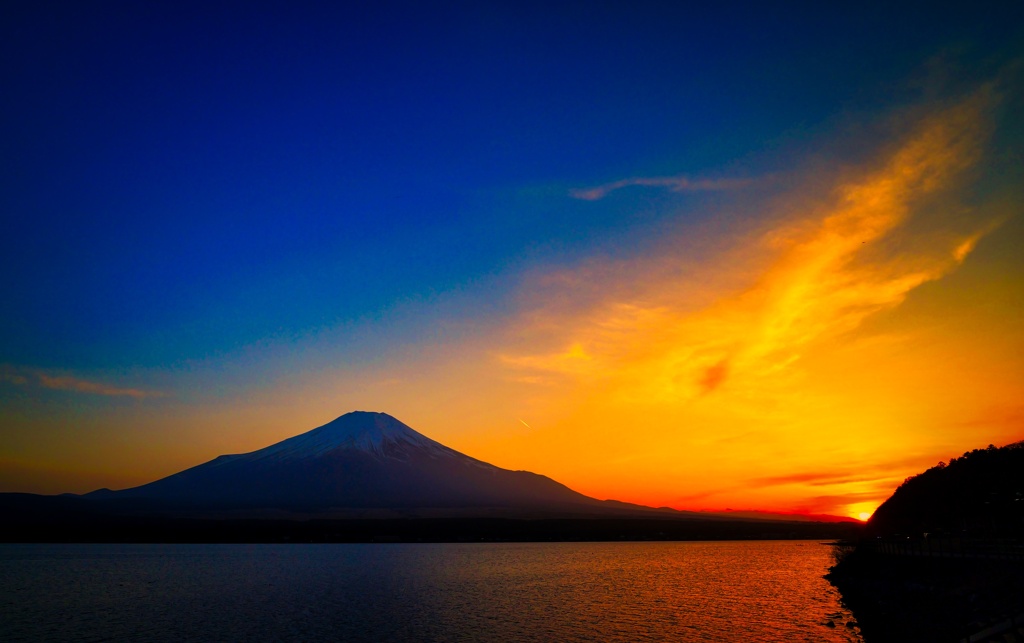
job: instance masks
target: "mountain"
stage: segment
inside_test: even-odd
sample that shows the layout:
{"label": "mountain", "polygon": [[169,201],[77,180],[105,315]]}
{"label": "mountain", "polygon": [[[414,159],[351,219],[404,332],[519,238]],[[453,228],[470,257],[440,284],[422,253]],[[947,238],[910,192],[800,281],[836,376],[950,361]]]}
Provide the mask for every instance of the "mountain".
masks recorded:
{"label": "mountain", "polygon": [[250,453],[224,456],[139,487],[115,491],[103,489],[84,496],[96,500],[149,501],[180,508],[229,509],[278,509],[292,511],[336,509],[473,509],[581,509],[605,507],[605,503],[574,491],[550,478],[525,471],[509,471],[469,457],[426,437],[385,413],[351,412],[321,427]]}
{"label": "mountain", "polygon": [[801,522],[659,508],[590,498],[542,475],[500,468],[460,453],[422,435],[384,413],[353,412],[313,430],[250,453],[223,456],[148,484],[118,491],[103,489],[82,496],[0,493],[0,542],[410,542],[692,540],[852,537],[860,527],[851,523]]}

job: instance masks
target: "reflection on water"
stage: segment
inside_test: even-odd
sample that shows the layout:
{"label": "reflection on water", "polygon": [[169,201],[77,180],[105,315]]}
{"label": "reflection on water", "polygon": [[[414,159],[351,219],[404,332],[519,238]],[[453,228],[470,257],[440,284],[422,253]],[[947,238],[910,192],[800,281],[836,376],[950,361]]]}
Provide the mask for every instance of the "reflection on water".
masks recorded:
{"label": "reflection on water", "polygon": [[353,545],[0,545],[0,640],[102,640],[167,641],[190,640],[501,641],[861,641],[857,632],[845,625],[852,617],[840,607],[836,591],[822,578],[830,562],[830,548],[808,540],[742,542]]}

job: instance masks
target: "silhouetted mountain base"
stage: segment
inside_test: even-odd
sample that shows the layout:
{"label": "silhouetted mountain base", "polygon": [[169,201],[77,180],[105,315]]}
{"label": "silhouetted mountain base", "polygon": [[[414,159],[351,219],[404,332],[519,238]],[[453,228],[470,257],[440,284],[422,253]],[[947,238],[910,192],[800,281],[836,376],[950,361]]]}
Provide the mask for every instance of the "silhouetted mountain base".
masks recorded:
{"label": "silhouetted mountain base", "polygon": [[361,519],[204,519],[155,514],[143,515],[121,514],[92,510],[90,504],[73,497],[41,497],[0,494],[0,521],[6,526],[0,532],[0,542],[157,542],[198,543],[367,542],[639,541],[652,540],[799,539],[826,539],[858,536],[861,526],[852,523],[791,522],[787,521],[620,517],[550,517],[534,519],[481,516]]}
{"label": "silhouetted mountain base", "polygon": [[845,556],[827,575],[828,580],[841,592],[843,601],[851,610],[860,626],[866,643],[934,643],[965,641],[1024,641],[1024,561],[993,558],[943,558],[932,556],[892,555],[873,552],[862,546]]}

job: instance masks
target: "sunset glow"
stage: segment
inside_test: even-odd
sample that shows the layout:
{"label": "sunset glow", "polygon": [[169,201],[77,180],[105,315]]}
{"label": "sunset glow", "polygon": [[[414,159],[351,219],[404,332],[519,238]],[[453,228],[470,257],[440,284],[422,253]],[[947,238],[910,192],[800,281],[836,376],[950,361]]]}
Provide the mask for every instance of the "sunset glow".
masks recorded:
{"label": "sunset glow", "polygon": [[[1002,51],[942,67],[954,45],[937,36],[919,47],[929,58],[897,65],[869,84],[862,70],[898,57],[857,45],[870,62],[847,60],[826,75],[805,52],[740,50],[702,68],[683,68],[694,52],[660,62],[684,37],[641,19],[651,38],[577,25],[574,18],[559,29],[595,29],[621,47],[591,68],[591,36],[537,44],[518,22],[482,20],[445,31],[459,55],[441,47],[422,60],[385,50],[335,52],[341,72],[291,40],[258,57],[291,90],[264,91],[260,66],[222,79],[212,63],[199,79],[178,70],[158,83],[119,59],[113,89],[81,89],[72,67],[48,116],[7,156],[30,159],[9,178],[4,212],[17,214],[6,236],[4,351],[0,356],[0,491],[79,492],[144,483],[224,454],[252,451],[357,410],[386,412],[436,441],[497,466],[540,473],[593,497],[690,510],[749,510],[842,516],[865,521],[905,478],[967,450],[1024,439],[1024,186],[1019,58]],[[478,27],[522,43],[523,61],[491,48]],[[64,136],[70,151],[47,167],[47,144]],[[207,101],[228,111],[208,123],[192,111]],[[50,88],[24,80],[18,95],[49,97]],[[165,114],[152,96],[190,96]],[[195,59],[237,60],[215,46]],[[79,130],[91,117],[109,137]],[[28,99],[18,118],[37,118]],[[820,89],[800,79],[829,76]],[[326,49],[343,46],[320,33]]]}

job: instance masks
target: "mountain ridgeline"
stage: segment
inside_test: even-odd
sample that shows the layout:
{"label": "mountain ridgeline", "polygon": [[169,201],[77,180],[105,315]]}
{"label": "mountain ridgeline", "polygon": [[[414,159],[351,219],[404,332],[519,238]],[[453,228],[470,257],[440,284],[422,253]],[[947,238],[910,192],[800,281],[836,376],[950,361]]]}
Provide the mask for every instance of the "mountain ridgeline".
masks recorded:
{"label": "mountain ridgeline", "polygon": [[252,508],[272,508],[297,511],[333,508],[364,509],[480,509],[485,508],[558,509],[599,507],[604,503],[574,491],[548,477],[524,471],[502,469],[460,453],[426,437],[386,413],[352,412],[316,429],[250,453],[224,456],[148,484],[120,491],[98,490],[85,497],[107,500],[151,500],[179,507],[248,509]]}

